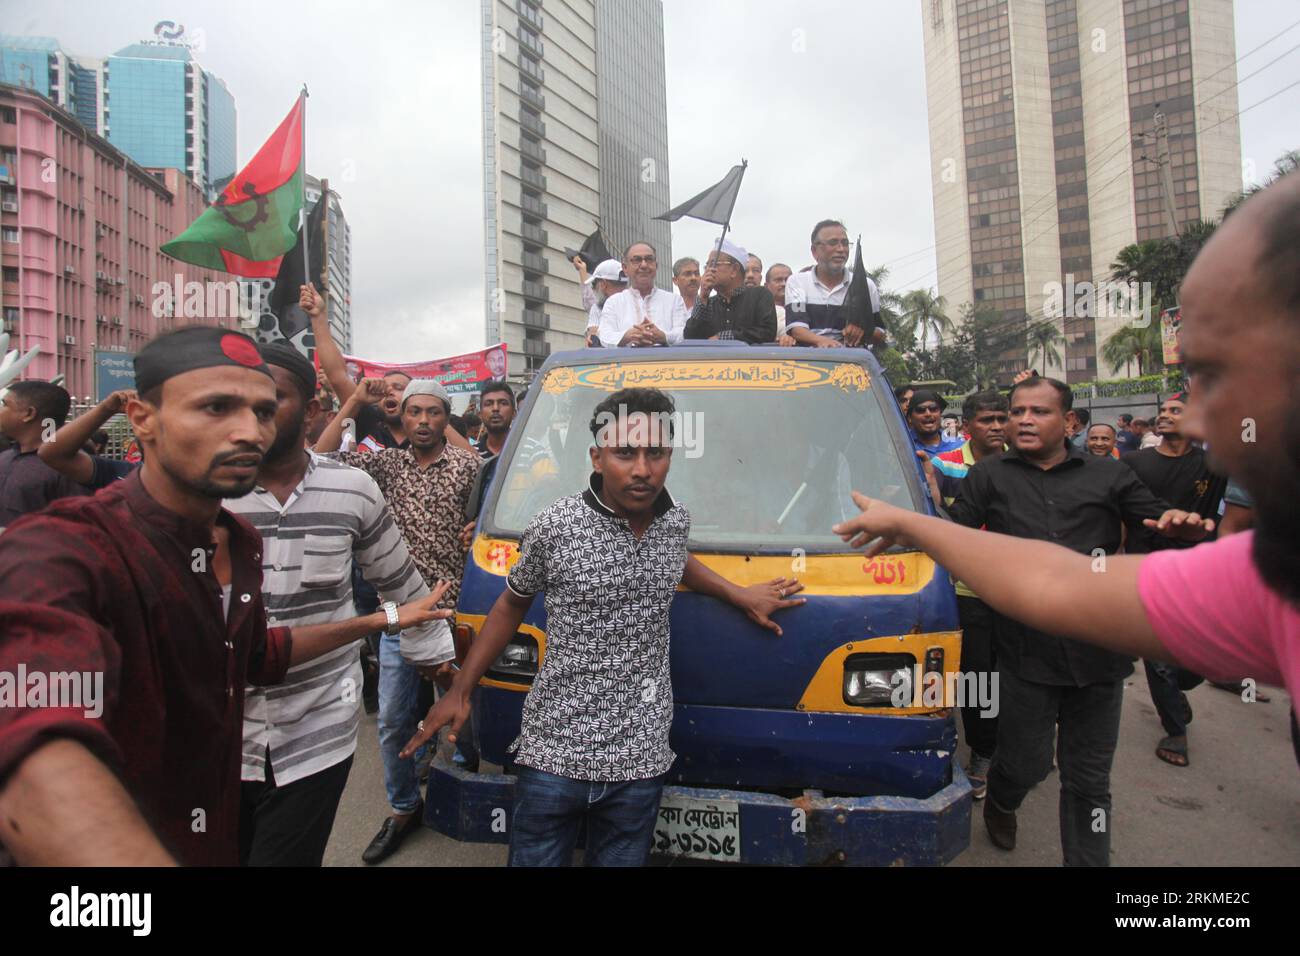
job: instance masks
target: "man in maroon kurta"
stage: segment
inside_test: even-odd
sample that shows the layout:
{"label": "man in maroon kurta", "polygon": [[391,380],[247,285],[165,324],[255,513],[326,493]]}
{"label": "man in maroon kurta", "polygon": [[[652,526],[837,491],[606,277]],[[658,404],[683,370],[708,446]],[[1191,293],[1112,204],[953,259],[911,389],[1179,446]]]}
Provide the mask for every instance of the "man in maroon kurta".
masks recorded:
{"label": "man in maroon kurta", "polygon": [[[386,627],[386,614],[296,629],[268,628],[261,595],[261,538],[246,522],[221,508],[221,499],[248,493],[275,433],[276,387],[251,338],[208,327],[179,330],[151,341],[135,360],[139,396],[126,410],[146,457],[141,470],[92,498],[67,499],[15,522],[0,539],[0,688],[6,675],[66,688],[41,700],[31,693],[0,709],[0,841],[21,863],[50,864],[236,864],[244,685],[279,682],[289,667]],[[438,588],[428,598],[397,609],[401,627],[448,615],[433,609],[442,592]],[[103,688],[98,700],[68,699],[66,674],[90,675],[80,688]]]}

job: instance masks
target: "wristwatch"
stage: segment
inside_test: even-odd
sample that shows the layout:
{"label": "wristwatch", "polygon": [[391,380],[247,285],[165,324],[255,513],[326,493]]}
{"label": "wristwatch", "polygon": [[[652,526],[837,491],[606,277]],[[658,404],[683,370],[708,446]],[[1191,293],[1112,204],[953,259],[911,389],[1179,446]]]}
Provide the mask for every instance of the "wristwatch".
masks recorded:
{"label": "wristwatch", "polygon": [[385,614],[387,619],[387,625],[383,633],[391,636],[399,634],[401,629],[398,625],[399,618],[398,613],[398,605],[392,601],[386,601],[381,604],[381,608]]}

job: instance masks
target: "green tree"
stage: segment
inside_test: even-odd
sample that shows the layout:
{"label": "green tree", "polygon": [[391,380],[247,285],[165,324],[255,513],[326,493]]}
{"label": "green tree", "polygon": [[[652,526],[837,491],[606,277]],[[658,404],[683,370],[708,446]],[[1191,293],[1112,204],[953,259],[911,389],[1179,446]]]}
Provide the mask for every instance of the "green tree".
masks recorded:
{"label": "green tree", "polygon": [[923,354],[928,352],[928,342],[932,330],[941,343],[945,332],[953,330],[953,323],[946,313],[947,304],[944,297],[935,295],[932,289],[906,291],[901,298],[903,316],[914,331]]}
{"label": "green tree", "polygon": [[1222,211],[1221,218],[1225,218],[1238,208],[1242,203],[1283,176],[1300,169],[1300,150],[1290,150],[1280,156],[1275,162],[1273,171],[1265,182],[1253,185],[1235,194]]}
{"label": "green tree", "polygon": [[[1044,319],[1030,324],[1026,334],[1026,343],[1030,365],[1044,371],[1051,365],[1062,365],[1062,360],[1056,346],[1065,343],[1065,337],[1052,321]],[[1041,361],[1037,363],[1033,362],[1035,354],[1039,355]]]}
{"label": "green tree", "polygon": [[1131,375],[1132,365],[1136,364],[1139,376],[1155,372],[1163,367],[1163,350],[1159,323],[1153,320],[1150,325],[1143,327],[1126,324],[1113,333],[1103,344],[1102,358],[1111,365],[1112,374],[1117,374],[1122,367],[1127,375]]}
{"label": "green tree", "polygon": [[903,315],[903,301],[900,295],[885,286],[890,272],[886,266],[881,266],[866,271],[876,286],[880,297],[881,317],[886,329],[896,344],[897,351],[904,356],[916,348],[915,329],[909,326]]}

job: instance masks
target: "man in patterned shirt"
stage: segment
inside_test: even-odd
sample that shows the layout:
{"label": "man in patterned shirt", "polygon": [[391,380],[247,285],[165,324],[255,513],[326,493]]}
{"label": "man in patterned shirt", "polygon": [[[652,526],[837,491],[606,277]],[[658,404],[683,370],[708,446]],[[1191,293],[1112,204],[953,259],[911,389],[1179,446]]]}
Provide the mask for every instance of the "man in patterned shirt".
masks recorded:
{"label": "man in patterned shirt", "polygon": [[[430,379],[415,379],[405,388],[400,405],[403,429],[410,441],[410,448],[388,448],[369,453],[347,452],[337,455],[338,460],[361,469],[374,479],[384,496],[415,563],[427,583],[450,582],[439,606],[452,610],[456,604],[466,561],[465,510],[481,461],[476,453],[447,442],[450,400],[443,386]],[[363,854],[365,862],[379,862],[397,849],[405,835],[418,824],[422,807],[415,761],[399,757],[400,746],[414,733],[419,714],[417,704],[421,674],[415,665],[422,657],[396,636],[385,634],[380,640],[379,734],[389,800],[393,813]],[[338,417],[325,430],[315,448],[324,454],[340,445],[342,420],[351,416],[356,402],[378,403],[386,395],[383,382],[365,378]]]}
{"label": "man in patterned shirt", "polygon": [[593,470],[587,490],[561,499],[535,516],[522,533],[519,557],[451,689],[435,706],[402,753],[410,754],[448,723],[454,739],[469,716],[471,691],[517,630],[537,594],[545,591],[548,640],[542,667],[526,699],[515,761],[517,776],[509,858],[512,866],[569,865],[578,834],[586,822],[586,865],[643,865],[648,856],[664,777],[675,757],[667,741],[674,711],[669,662],[669,609],[678,585],[731,602],[757,624],[781,634],[769,614],[805,602],[788,597],[803,588],[796,580],[779,579],[743,588],[720,577],[686,552],[691,516],[664,488],[671,457],[673,401],[657,389],[633,389],[618,391],[597,406],[591,425],[596,444],[590,451]]}

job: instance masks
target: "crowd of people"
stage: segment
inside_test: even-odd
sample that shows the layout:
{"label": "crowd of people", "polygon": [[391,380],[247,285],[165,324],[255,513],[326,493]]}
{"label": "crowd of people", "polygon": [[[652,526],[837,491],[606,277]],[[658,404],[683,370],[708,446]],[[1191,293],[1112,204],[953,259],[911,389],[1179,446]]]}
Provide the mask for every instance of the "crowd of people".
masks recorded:
{"label": "crowd of people", "polygon": [[650,242],[634,242],[621,259],[606,259],[590,271],[582,255],[572,260],[583,287],[583,308],[589,313],[585,339],[590,347],[638,347],[675,344],[684,340],[732,339],[748,343],[829,348],[884,344],[888,339],[880,316],[880,295],[871,277],[866,278],[872,321],[870,327],[844,307],[854,273],[847,265],[851,244],[842,221],[824,218],[811,229],[810,252],[814,262],[797,273],[784,263],[773,263],[764,273],[762,260],[725,235],[716,241],[702,268],[698,259],[683,256],[672,263],[673,294],[657,287],[658,254]]}
{"label": "crowd of people", "polygon": [[[472,645],[458,647],[450,626],[474,533],[475,501],[504,447],[518,407],[511,384],[489,381],[459,417],[443,385],[397,372],[353,381],[329,332],[325,301],[308,284],[299,302],[312,321],[320,370],[293,348],[213,327],[187,327],[156,337],[135,356],[136,384],[69,422],[70,396],[53,383],[19,381],[4,396],[0,429],[12,445],[0,454],[0,670],[103,674],[102,715],[72,706],[0,707],[0,843],[19,863],[320,865],[348,778],[364,707],[376,708],[389,811],[362,858],[372,864],[389,857],[424,817],[419,778],[441,728],[450,727],[460,764],[477,769],[471,714],[474,689],[540,594],[547,610],[548,652],[523,708],[510,853],[512,865],[565,865],[584,826],[589,865],[643,864],[672,751],[668,611],[679,584],[730,603],[779,636],[778,615],[804,603],[793,577],[742,587],[716,575],[686,551],[692,515],[668,493],[673,397],[652,388],[612,393],[592,417],[591,478],[529,521],[504,589]],[[1164,732],[1155,754],[1174,766],[1188,766],[1189,690],[1204,679],[1300,685],[1294,405],[1300,356],[1299,180],[1291,176],[1250,201],[1209,242],[1183,287],[1184,343],[1192,389],[1162,401],[1153,427],[1124,415],[1114,425],[1092,421],[1064,383],[1026,371],[1010,387],[966,396],[958,428],[944,427],[947,399],[932,388],[899,385],[895,392],[939,519],[853,494],[861,513],[834,530],[871,554],[895,541],[928,551],[955,576],[963,638],[961,669],[1001,677],[997,719],[962,708],[970,782],[995,845],[1015,849],[1017,808],[1055,763],[1060,767],[1062,851],[1067,865],[1107,865],[1112,831],[1110,781],[1125,679],[1140,656]],[[848,240],[842,223],[823,219],[811,232],[812,265],[798,273],[721,239],[706,260],[673,263],[674,295],[656,287],[656,250],[640,241],[587,275],[591,347],[654,347],[707,338],[822,348],[871,347],[885,338],[846,310]],[[103,427],[124,412],[143,456],[137,465],[103,455]],[[1027,567],[1031,582],[993,569]],[[630,570],[611,585],[610,564]],[[614,654],[621,680],[606,680]]]}

